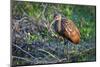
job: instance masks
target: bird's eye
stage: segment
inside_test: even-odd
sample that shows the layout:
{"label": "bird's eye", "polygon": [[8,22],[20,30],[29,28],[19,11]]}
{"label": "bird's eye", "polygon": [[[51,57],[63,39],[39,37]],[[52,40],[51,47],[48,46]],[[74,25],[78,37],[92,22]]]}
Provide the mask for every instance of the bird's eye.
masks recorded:
{"label": "bird's eye", "polygon": [[58,16],[56,16],[55,19],[58,19]]}

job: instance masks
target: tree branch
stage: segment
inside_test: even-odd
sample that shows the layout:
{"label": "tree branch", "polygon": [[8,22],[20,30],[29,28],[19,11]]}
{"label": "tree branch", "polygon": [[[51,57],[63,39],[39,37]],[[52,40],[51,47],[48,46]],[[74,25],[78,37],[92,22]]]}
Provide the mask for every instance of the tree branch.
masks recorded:
{"label": "tree branch", "polygon": [[34,59],[35,57],[34,58],[31,54],[24,50],[20,47],[17,45],[14,44],[12,45],[16,47],[28,55]]}
{"label": "tree branch", "polygon": [[26,58],[16,56],[12,56],[12,58],[15,58],[23,60],[29,62],[33,63],[34,62]]}

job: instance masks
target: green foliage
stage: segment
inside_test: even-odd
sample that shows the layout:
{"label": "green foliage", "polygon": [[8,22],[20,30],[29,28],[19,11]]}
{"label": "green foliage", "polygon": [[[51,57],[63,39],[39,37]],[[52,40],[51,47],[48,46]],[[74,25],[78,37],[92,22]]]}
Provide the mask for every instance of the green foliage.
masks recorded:
{"label": "green foliage", "polygon": [[[28,14],[29,16],[33,17],[37,20],[40,20],[44,18],[42,17],[46,18],[47,21],[48,19],[49,23],[53,20],[53,15],[55,11],[58,12],[59,12],[64,15],[66,16],[66,18],[72,19],[76,24],[80,30],[81,35],[81,39],[86,40],[90,39],[93,35],[95,38],[95,26],[96,24],[95,19],[96,21],[95,16],[95,7],[85,6],[83,6],[79,5],[81,6],[73,5],[59,5],[61,4],[56,5],[52,4],[53,5],[49,4],[48,4],[46,9],[45,10],[44,16],[43,17],[42,13],[44,9],[45,4],[46,5],[45,3],[35,3],[35,4],[31,2],[19,2],[14,5],[17,5],[13,8],[17,10],[12,11],[14,12],[12,13],[19,14],[23,14],[24,12]],[[46,33],[44,34],[43,32],[44,36]]]}
{"label": "green foliage", "polygon": [[[13,5],[12,12],[13,10],[12,14],[13,16],[17,16],[18,15],[23,16],[24,12],[25,13],[30,17],[34,18],[36,23],[42,23],[38,21],[44,20],[50,24],[52,22],[54,13],[56,12],[60,13],[65,16],[65,17],[74,21],[80,31],[81,38],[81,42],[80,42],[79,46],[74,47],[72,44],[68,44],[67,43],[68,47],[65,47],[64,42],[65,41],[61,40],[58,38],[51,36],[54,34],[50,32],[49,33],[47,28],[45,28],[37,33],[36,34],[32,34],[28,33],[28,35],[26,37],[26,41],[28,44],[32,44],[33,41],[38,41],[45,43],[47,43],[43,45],[47,45],[49,44],[53,46],[51,52],[48,48],[47,52],[46,50],[43,50],[47,48],[42,49],[38,49],[42,52],[45,52],[46,54],[46,58],[47,60],[47,55],[57,59],[59,58],[66,57],[68,51],[67,50],[70,46],[69,55],[70,56],[69,59],[70,61],[69,62],[83,61],[87,61],[91,60],[92,56],[93,58],[92,60],[96,59],[95,58],[95,47],[91,49],[90,49],[91,47],[89,45],[93,43],[95,45],[94,43],[96,35],[96,15],[95,6],[89,6],[77,5],[73,5],[57,4],[58,5],[54,4],[39,3],[25,2],[20,2],[16,1]],[[59,51],[61,50],[64,49],[64,54],[62,52]],[[19,61],[20,62],[15,62],[18,64],[22,63]],[[89,49],[88,51],[85,51],[85,49]],[[57,49],[53,51],[53,48]],[[35,49],[32,49],[32,51],[35,51]],[[84,50],[82,51],[81,51],[82,48]],[[28,48],[29,50],[31,49],[29,48]],[[79,49],[81,50],[79,51],[78,49]],[[54,35],[56,34],[55,32]],[[62,54],[62,55],[58,55],[61,54]],[[62,56],[64,55],[65,55],[66,56]],[[38,30],[37,28],[36,30]],[[54,46],[52,45],[54,45],[56,46]],[[85,47],[86,44],[86,48]],[[88,47],[87,45],[88,44]]]}
{"label": "green foliage", "polygon": [[31,35],[29,32],[26,38],[26,40],[28,44],[32,44],[33,41],[38,41],[40,37],[38,35],[34,34]]}

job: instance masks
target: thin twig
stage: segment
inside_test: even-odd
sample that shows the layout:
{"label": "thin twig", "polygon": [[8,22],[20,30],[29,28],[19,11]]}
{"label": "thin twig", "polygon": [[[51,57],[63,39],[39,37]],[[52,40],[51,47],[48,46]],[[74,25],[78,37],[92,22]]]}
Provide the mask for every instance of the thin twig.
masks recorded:
{"label": "thin twig", "polygon": [[16,56],[12,56],[12,58],[15,58],[23,60],[29,62],[33,63],[34,62],[26,58]]}
{"label": "thin twig", "polygon": [[24,17],[19,20],[17,20],[18,23],[23,21],[24,20],[28,18],[26,17]]}
{"label": "thin twig", "polygon": [[51,53],[43,49],[39,49],[37,50],[42,51],[48,54],[52,57],[58,60],[59,62],[60,60],[60,59]]}
{"label": "thin twig", "polygon": [[20,47],[17,45],[14,44],[12,45],[18,48],[28,55],[32,57],[34,60],[35,56],[34,58],[31,54],[24,50]]}
{"label": "thin twig", "polygon": [[45,20],[46,20],[45,15],[44,16],[47,6],[47,4],[43,5],[45,4],[42,4],[43,6],[42,16],[44,17],[41,17]]}
{"label": "thin twig", "polygon": [[43,5],[45,4],[42,4],[43,8],[43,10],[40,14],[38,18],[42,16],[43,17],[41,18],[46,20],[45,17],[44,13],[45,13],[47,6],[47,4]]}

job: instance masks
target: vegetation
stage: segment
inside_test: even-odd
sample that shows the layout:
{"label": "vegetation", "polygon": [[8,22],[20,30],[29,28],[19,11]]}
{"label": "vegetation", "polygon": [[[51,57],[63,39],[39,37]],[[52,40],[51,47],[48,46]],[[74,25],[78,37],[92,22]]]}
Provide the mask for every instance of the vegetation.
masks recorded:
{"label": "vegetation", "polygon": [[[74,5],[59,4],[43,3],[30,2],[14,1],[12,5],[12,30],[11,28],[12,34],[12,55],[13,65],[25,65],[38,64],[42,64],[59,63],[76,62],[91,61],[95,61],[96,59],[96,42],[95,44],[96,36],[96,15],[95,6]],[[81,40],[80,44],[76,45],[68,41],[68,43],[66,44],[64,44],[64,40],[57,35],[58,34],[54,32],[53,25],[52,28],[52,32],[50,31],[48,26],[53,20],[53,16],[56,12],[60,13],[65,16],[65,17],[74,21],[76,25],[79,29],[80,30]]]}

